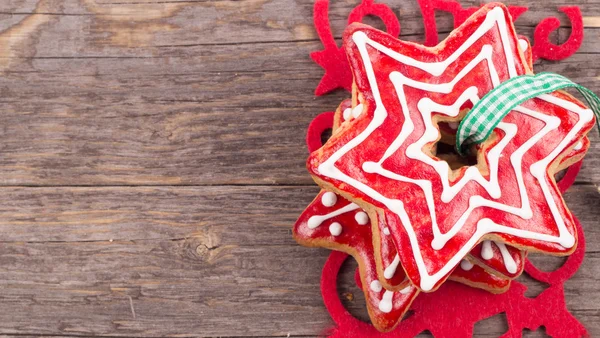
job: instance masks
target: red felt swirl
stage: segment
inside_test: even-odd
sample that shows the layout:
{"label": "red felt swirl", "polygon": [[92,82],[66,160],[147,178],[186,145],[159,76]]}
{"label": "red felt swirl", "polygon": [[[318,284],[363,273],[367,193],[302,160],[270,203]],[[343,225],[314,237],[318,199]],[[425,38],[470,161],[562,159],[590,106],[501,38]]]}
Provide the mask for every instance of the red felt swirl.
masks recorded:
{"label": "red felt swirl", "polygon": [[350,12],[348,19],[348,24],[355,22],[361,22],[365,16],[371,15],[372,16],[379,17],[383,22],[388,33],[393,36],[400,36],[400,22],[392,10],[387,5],[379,3],[374,3],[374,0],[365,0]]}
{"label": "red felt swirl", "polygon": [[312,152],[318,149],[322,146],[321,135],[327,130],[333,128],[334,112],[324,112],[319,115],[311,121],[308,128],[306,138],[306,142],[309,152]]}
{"label": "red felt swirl", "polygon": [[560,20],[555,17],[546,18],[537,25],[534,32],[534,44],[532,48],[533,55],[533,59],[542,58],[550,60],[561,60],[569,57],[575,53],[580,47],[583,41],[584,36],[582,15],[578,6],[565,6],[558,9],[566,14],[571,23],[571,32],[567,41],[559,45],[554,44],[549,41],[549,37],[552,32],[560,27]]}
{"label": "red felt swirl", "polygon": [[547,272],[540,270],[528,259],[527,259],[525,267],[525,272],[537,280],[543,282],[553,285],[563,283],[574,275],[579,268],[583,261],[585,253],[585,239],[583,230],[580,223],[576,221],[578,240],[578,246],[575,252],[567,258],[565,264],[556,270],[551,272]]}
{"label": "red felt swirl", "polygon": [[562,193],[566,192],[570,186],[574,183],[583,163],[583,160],[580,161],[574,164],[567,169],[565,174],[557,183],[558,188],[561,192]]}

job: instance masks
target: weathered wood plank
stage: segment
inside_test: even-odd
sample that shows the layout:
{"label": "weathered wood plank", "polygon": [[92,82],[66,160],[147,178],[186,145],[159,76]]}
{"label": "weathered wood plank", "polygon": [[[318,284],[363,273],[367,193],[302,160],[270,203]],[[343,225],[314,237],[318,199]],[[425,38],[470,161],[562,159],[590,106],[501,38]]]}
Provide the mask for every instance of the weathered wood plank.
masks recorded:
{"label": "weathered wood plank", "polygon": [[[319,112],[333,109],[346,93],[314,99],[313,92],[323,71],[308,58],[309,52],[322,48],[311,27],[312,1],[149,1],[25,1],[3,1],[0,11],[0,52],[2,128],[0,134],[0,185],[179,185],[234,184],[310,184],[311,180],[303,168],[306,151],[303,140],[307,124]],[[404,36],[419,39],[422,30],[416,2],[390,2],[401,16]],[[581,65],[587,62],[585,56],[576,63],[542,63],[541,69],[558,71],[599,89],[600,85],[587,80],[595,72],[593,64],[584,69]],[[519,21],[522,32],[531,35],[533,25],[554,10],[551,3],[536,5]],[[353,2],[335,2],[330,9],[334,27],[342,27]],[[449,29],[450,19],[442,15],[439,29]],[[598,182],[590,171],[580,179],[584,182]],[[593,14],[597,3],[584,4],[584,12]],[[594,45],[588,38],[584,45]]]}
{"label": "weathered wood plank", "polygon": [[[249,46],[218,46],[203,57],[199,46],[197,58],[153,58],[141,62],[137,59],[34,59],[28,66],[22,65],[0,79],[0,86],[3,90],[0,171],[1,185],[11,185],[230,184],[310,184],[311,180],[304,169],[306,150],[303,139],[308,122],[320,112],[333,109],[344,93],[314,99],[312,92],[322,72],[306,56],[309,50],[316,48],[317,42],[299,42],[294,44]],[[581,67],[588,61],[584,53],[559,63],[540,62],[538,69],[559,72],[599,92],[600,85],[595,79],[599,69],[594,63]],[[599,178],[590,169],[581,176],[581,182],[597,182]],[[247,50],[248,62],[240,62],[231,54],[236,50]],[[594,165],[600,151],[595,141],[588,157]],[[279,53],[284,57],[271,65],[271,54]],[[258,67],[271,67],[285,69],[261,72]],[[172,63],[162,66],[167,59]],[[210,71],[212,64],[218,69]]]}
{"label": "weathered wood plank", "polygon": [[[313,0],[288,0],[280,1],[258,0],[230,1],[192,1],[186,0],[165,2],[160,0],[140,1],[58,0],[28,0],[24,1],[6,1],[0,4],[0,12],[6,16],[0,23],[0,27],[13,25],[24,20],[34,14],[38,17],[23,26],[39,28],[40,22],[67,21],[74,30],[64,30],[59,34],[50,30],[52,36],[61,37],[63,42],[73,40],[74,34],[79,34],[79,27],[92,37],[87,42],[100,43],[100,49],[115,47],[135,47],[155,45],[167,45],[229,43],[260,41],[282,41],[315,39],[316,35],[312,29],[312,16]],[[386,2],[401,20],[402,32],[407,35],[423,34],[422,19],[417,1],[388,0]],[[517,20],[516,25],[532,27],[548,16],[558,16],[565,19],[557,9],[565,3],[559,0],[534,3],[522,0],[509,2],[515,5],[527,6],[531,9]],[[348,14],[360,1],[333,1],[330,7],[330,18],[335,34],[339,36],[347,20]],[[596,23],[594,14],[600,12],[600,6],[597,1],[590,1],[580,5],[586,18],[585,23],[593,27]],[[452,29],[452,21],[449,15],[439,13],[438,27],[443,31]],[[480,1],[461,1],[464,7],[480,5]],[[41,45],[50,46],[49,40]],[[86,51],[98,51],[98,47]],[[562,25],[568,25],[568,21],[564,20]],[[67,48],[66,52],[75,50]]]}
{"label": "weathered wood plank", "polygon": [[[0,305],[0,334],[155,336],[171,335],[202,336],[253,336],[317,335],[332,324],[320,300],[319,285],[320,270],[329,251],[299,247],[291,238],[290,227],[296,217],[317,192],[317,187],[70,187],[54,188],[4,187],[0,207]],[[580,218],[588,236],[587,258],[582,268],[566,288],[569,307],[589,328],[593,336],[600,333],[598,268],[600,264],[600,230],[594,226],[600,216],[600,192],[592,185],[577,185],[566,196],[567,203]],[[355,300],[348,305],[353,312],[364,318],[365,314],[360,294],[353,285],[350,271],[339,289],[353,291]],[[502,320],[490,320],[482,324],[481,337],[492,336],[502,331]],[[554,266],[555,259],[537,259],[542,267]]]}
{"label": "weathered wood plank", "polygon": [[[311,184],[303,165],[306,152],[303,140],[306,125],[319,112],[332,109],[345,93],[314,99],[312,92],[323,72],[308,59],[308,52],[322,48],[312,27],[312,0],[249,0],[245,1],[175,0],[9,0],[0,2],[0,102],[2,125],[0,136],[0,186],[128,185]],[[0,206],[0,334],[79,336],[273,336],[316,336],[331,323],[321,303],[318,282],[327,251],[298,247],[290,238],[290,225],[318,190],[313,186],[199,186],[187,187],[2,187]],[[567,286],[568,307],[587,325],[593,336],[600,332],[597,304],[600,231],[593,226],[600,215],[598,190],[592,185],[579,185],[567,195],[567,201],[583,223],[588,235],[588,259],[578,274]],[[540,70],[558,71],[598,91],[597,68],[587,54],[559,63],[540,62]],[[401,19],[404,38],[422,40],[423,29],[416,2],[388,1]],[[543,18],[557,13],[558,0],[529,4],[525,0],[513,3],[532,7],[517,23],[520,32],[531,36],[532,28]],[[589,1],[582,5],[587,28],[582,53],[595,53],[600,2]],[[330,16],[337,37],[356,1],[334,1]],[[351,268],[340,290],[353,290],[356,300],[346,305],[358,316],[366,318],[360,292],[352,286]],[[600,181],[594,171],[600,151],[595,142],[579,183]],[[477,337],[497,336],[504,329],[501,317],[478,324]],[[449,15],[439,15],[439,31],[446,32],[452,27]],[[553,266],[553,259],[541,258],[541,267]],[[569,28],[561,28],[560,40],[565,38]]]}

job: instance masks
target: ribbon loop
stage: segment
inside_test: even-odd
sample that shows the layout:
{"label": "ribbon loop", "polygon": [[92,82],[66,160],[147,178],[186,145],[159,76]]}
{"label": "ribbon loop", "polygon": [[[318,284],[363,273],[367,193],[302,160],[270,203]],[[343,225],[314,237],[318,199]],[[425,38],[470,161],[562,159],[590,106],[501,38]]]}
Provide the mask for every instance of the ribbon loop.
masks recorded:
{"label": "ribbon loop", "polygon": [[520,104],[539,95],[550,93],[560,89],[571,87],[576,88],[583,96],[596,116],[597,122],[600,118],[600,99],[590,90],[573,82],[565,77],[555,73],[544,72],[534,75],[523,75],[512,78],[500,84],[489,92],[473,106],[459,125],[456,138],[456,148],[460,155],[464,155],[464,150],[468,145],[481,143],[486,140],[497,125],[509,112]]}

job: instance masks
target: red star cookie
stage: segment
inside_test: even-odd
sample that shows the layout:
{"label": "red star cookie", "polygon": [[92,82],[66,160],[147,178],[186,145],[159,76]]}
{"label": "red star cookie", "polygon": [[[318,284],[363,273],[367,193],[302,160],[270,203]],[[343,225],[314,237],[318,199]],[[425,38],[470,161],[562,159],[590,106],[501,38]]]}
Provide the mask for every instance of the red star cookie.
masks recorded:
{"label": "red star cookie", "polygon": [[558,92],[527,101],[505,117],[489,140],[477,148],[478,166],[467,166],[454,170],[435,156],[435,143],[439,136],[437,121],[459,121],[465,109],[496,85],[509,78],[529,72],[507,11],[500,4],[488,4],[476,13],[437,47],[430,48],[402,41],[367,26],[354,23],[344,34],[344,42],[353,71],[362,113],[332,137],[323,148],[310,155],[308,169],[319,185],[339,193],[364,207],[369,214],[384,211],[403,266],[412,282],[426,292],[437,288],[462,259],[479,241],[490,239],[527,249],[556,254],[567,254],[575,250],[574,221],[562,200],[552,176],[566,149],[573,148],[593,125],[593,114],[569,95]]}
{"label": "red star cookie", "polygon": [[[523,272],[524,264],[524,256],[525,252],[502,243],[497,244],[498,249],[493,249],[493,246],[485,244],[486,250],[482,250],[483,243],[474,248],[469,255],[469,260],[475,262],[478,266],[489,269],[491,273],[504,278],[515,278]],[[405,286],[397,283],[403,281],[404,274],[399,266],[400,260],[395,247],[390,238],[390,232],[385,221],[385,217],[377,216],[378,228],[378,235],[374,236],[375,260],[377,268],[377,274],[381,283],[386,289],[393,290],[398,290]],[[362,106],[352,107],[351,100],[344,100],[339,106],[334,115],[334,124],[333,129],[335,134],[342,124],[345,124],[360,115]],[[482,283],[478,283],[478,287],[487,289],[497,293],[496,283],[486,287],[482,287]],[[448,135],[456,135],[456,128],[448,130]],[[397,277],[402,275],[402,280]],[[502,285],[503,288],[508,285]],[[484,254],[482,258],[482,251]]]}
{"label": "red star cookie", "polygon": [[418,293],[418,289],[412,286],[402,273],[397,278],[403,280],[403,287],[398,291],[386,290],[378,280],[373,253],[371,226],[368,215],[357,205],[330,192],[321,191],[300,217],[293,228],[293,235],[296,241],[303,245],[323,247],[345,252],[353,256],[358,261],[363,291],[366,299],[368,312],[372,322],[379,331],[388,331],[394,328],[407,310]]}
{"label": "red star cookie", "polygon": [[[475,264],[500,277],[512,279],[517,277],[523,272],[526,252],[500,242],[490,241],[485,241],[475,247],[469,254],[467,259]],[[378,217],[378,228],[379,236],[374,236],[375,260],[377,268],[377,274],[382,285],[389,290],[397,291],[405,287],[403,271],[396,273],[399,268],[399,259],[396,248],[389,238],[390,232],[383,217]],[[346,124],[361,113],[360,108],[353,107],[350,99],[342,101],[335,113],[333,129],[335,134],[342,124]],[[572,164],[581,160],[589,147],[589,139],[585,136],[563,159],[557,171],[562,170]],[[497,293],[496,284],[487,285],[479,283],[479,287]],[[457,129],[446,125],[449,129],[445,132],[451,136],[455,136]],[[527,40],[520,39],[520,46],[526,45],[525,50],[531,50]]]}
{"label": "red star cookie", "polygon": [[[393,291],[399,291],[407,286],[404,272],[401,266],[399,266],[399,259],[396,249],[391,240],[389,230],[386,225],[384,217],[377,217],[376,221],[379,225],[379,235],[373,237],[374,252],[377,271],[377,275],[381,283],[385,289]],[[341,125],[347,125],[347,122],[357,117],[361,113],[360,106],[352,108],[351,100],[342,100],[334,114],[333,134],[337,133]],[[505,273],[505,266],[512,266],[504,263],[504,257],[494,251],[492,257],[487,259],[484,263],[478,263],[482,267],[492,269],[499,266],[501,270],[493,270],[490,272],[504,278],[514,278],[515,276]],[[479,280],[470,284],[486,290],[497,293],[503,289],[498,289],[499,282],[493,279],[488,286],[484,281]],[[515,248],[509,247],[510,254],[518,256],[508,262],[517,266],[518,273],[520,274],[523,268],[524,261],[519,250]],[[322,204],[317,203],[317,208],[312,205],[307,208],[308,213],[315,213],[324,215],[329,214],[333,210],[321,209],[318,208]],[[333,216],[330,221],[344,224],[349,218],[337,220],[337,216]],[[336,195],[334,196],[330,193],[328,198],[343,199],[341,196]],[[509,286],[506,283],[502,288]],[[345,218],[340,215],[339,218]],[[466,280],[463,277],[461,281]]]}

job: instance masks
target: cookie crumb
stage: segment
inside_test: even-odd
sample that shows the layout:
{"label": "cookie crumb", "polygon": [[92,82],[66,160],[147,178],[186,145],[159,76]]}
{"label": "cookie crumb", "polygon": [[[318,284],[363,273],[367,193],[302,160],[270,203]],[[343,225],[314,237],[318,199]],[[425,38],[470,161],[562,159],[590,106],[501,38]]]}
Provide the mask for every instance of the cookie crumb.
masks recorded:
{"label": "cookie crumb", "polygon": [[343,295],[348,301],[352,301],[354,300],[354,296],[353,293],[349,292],[344,293]]}

